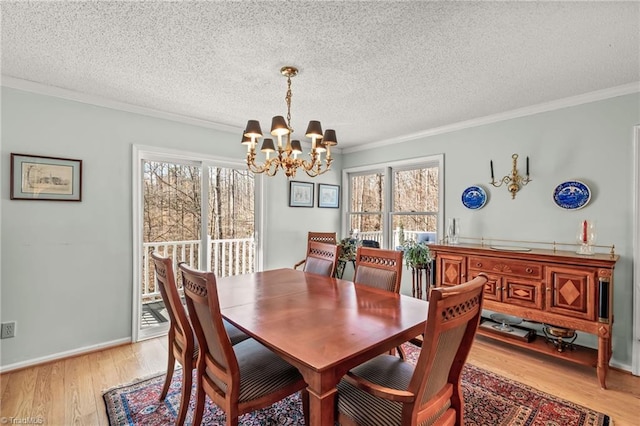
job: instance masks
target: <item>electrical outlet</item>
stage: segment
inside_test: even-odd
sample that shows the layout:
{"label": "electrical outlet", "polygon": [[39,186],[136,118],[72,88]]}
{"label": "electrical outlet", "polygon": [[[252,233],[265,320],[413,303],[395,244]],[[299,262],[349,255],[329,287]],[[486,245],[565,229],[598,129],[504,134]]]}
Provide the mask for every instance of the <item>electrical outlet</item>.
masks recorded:
{"label": "electrical outlet", "polygon": [[11,321],[13,322],[2,323],[1,326],[0,338],[2,339],[11,338],[15,337],[16,321]]}

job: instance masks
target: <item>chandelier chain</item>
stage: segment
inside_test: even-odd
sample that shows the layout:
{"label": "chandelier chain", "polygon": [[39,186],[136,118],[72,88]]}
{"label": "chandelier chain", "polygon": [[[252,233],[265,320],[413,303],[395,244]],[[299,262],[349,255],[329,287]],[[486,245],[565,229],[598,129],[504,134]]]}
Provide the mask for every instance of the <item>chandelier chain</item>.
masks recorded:
{"label": "chandelier chain", "polygon": [[293,130],[291,126],[291,103],[292,97],[291,82],[291,78],[289,75],[287,78],[287,85],[288,87],[286,95],[285,100],[287,104],[287,126],[292,134]]}

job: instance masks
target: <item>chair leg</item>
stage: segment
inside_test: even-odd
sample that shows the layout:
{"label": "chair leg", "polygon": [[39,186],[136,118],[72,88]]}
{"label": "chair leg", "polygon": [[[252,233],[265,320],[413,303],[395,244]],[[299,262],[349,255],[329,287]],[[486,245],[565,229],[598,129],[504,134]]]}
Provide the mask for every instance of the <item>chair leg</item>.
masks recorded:
{"label": "chair leg", "polygon": [[201,425],[202,421],[205,402],[206,395],[199,382],[196,395],[196,404],[193,417],[193,426],[197,426]]}
{"label": "chair leg", "polygon": [[175,425],[181,426],[184,424],[186,417],[188,411],[191,393],[193,372],[192,368],[183,368],[183,376],[181,394],[181,399],[179,411],[177,420]]}
{"label": "chair leg", "polygon": [[171,344],[170,347],[168,357],[167,371],[163,388],[159,398],[161,401],[165,399],[169,389],[171,383],[174,370],[175,366],[175,358]]}
{"label": "chair leg", "polygon": [[398,346],[396,349],[399,357],[403,360],[406,360],[406,354],[404,350],[401,346]]}

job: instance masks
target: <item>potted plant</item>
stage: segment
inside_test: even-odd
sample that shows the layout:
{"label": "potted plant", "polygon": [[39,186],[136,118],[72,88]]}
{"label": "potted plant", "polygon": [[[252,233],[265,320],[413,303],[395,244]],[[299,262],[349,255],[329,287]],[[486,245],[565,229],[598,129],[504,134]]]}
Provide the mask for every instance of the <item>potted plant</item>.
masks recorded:
{"label": "potted plant", "polygon": [[409,268],[423,269],[426,268],[432,259],[429,247],[425,242],[417,242],[414,240],[406,240],[402,246],[402,250],[404,253],[405,265]]}

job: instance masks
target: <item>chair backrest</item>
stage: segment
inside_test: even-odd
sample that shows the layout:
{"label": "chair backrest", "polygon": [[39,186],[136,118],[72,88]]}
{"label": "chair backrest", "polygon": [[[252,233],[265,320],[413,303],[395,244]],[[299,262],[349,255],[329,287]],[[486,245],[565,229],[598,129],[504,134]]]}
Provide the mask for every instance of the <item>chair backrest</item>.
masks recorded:
{"label": "chair backrest", "polygon": [[[319,242],[323,243],[337,245],[337,232],[308,232],[307,254],[309,250],[309,243],[313,241]],[[302,265],[306,263],[306,259],[303,259],[295,264],[293,267],[295,269]]]}
{"label": "chair backrest", "polygon": [[177,353],[192,356],[194,348],[194,339],[191,325],[184,308],[177,287],[171,258],[161,256],[155,252],[150,254],[155,266],[155,272],[156,282],[162,297],[170,318],[170,341],[173,341],[175,347],[170,349]]}
{"label": "chair backrest", "polygon": [[353,281],[358,284],[366,285],[394,292],[399,294],[402,274],[402,259],[403,255],[402,251],[365,247],[362,246],[357,248],[355,270]]}
{"label": "chair backrest", "polygon": [[238,362],[224,326],[218,298],[216,279],[214,273],[198,271],[182,263],[178,266],[182,277],[184,292],[192,325],[200,346],[200,355],[197,366],[198,372],[208,387],[215,389],[219,395],[226,395],[232,401],[238,401],[240,378]]}
{"label": "chair backrest", "polygon": [[419,424],[428,419],[446,415],[457,420],[455,424],[463,425],[463,397],[460,382],[462,370],[470,350],[480,321],[483,298],[483,290],[488,277],[482,273],[472,280],[463,284],[445,288],[441,287],[432,290],[429,305],[428,317],[425,328],[424,341],[408,390],[416,395],[415,403],[403,405],[403,424]]}
{"label": "chair backrest", "polygon": [[340,246],[333,244],[314,241],[309,241],[306,260],[304,266],[304,272],[308,272],[322,275],[330,277],[334,275],[338,260],[340,251]]}
{"label": "chair backrest", "polygon": [[333,245],[337,244],[337,232],[308,232],[308,241],[315,241],[324,243],[333,244]]}

